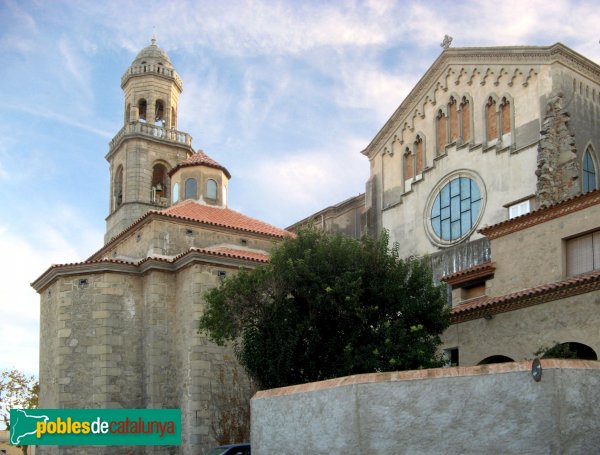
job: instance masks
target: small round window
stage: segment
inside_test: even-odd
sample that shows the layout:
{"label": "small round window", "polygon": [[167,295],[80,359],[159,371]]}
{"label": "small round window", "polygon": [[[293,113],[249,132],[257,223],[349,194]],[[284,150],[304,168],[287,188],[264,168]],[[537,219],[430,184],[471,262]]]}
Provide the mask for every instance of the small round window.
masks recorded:
{"label": "small round window", "polygon": [[480,189],[477,183],[469,177],[456,177],[445,184],[437,194],[433,202],[430,215],[431,227],[436,236],[441,240],[445,242],[452,242],[458,240],[471,232],[472,229],[478,220],[482,207],[482,198]]}

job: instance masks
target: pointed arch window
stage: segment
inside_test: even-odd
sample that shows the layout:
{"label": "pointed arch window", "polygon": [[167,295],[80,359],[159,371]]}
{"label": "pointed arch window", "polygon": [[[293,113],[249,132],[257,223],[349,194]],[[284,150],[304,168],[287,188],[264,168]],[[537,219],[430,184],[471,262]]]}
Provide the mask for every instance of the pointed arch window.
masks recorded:
{"label": "pointed arch window", "polygon": [[414,145],[416,162],[416,167],[415,171],[416,175],[421,174],[423,170],[425,158],[424,153],[424,147],[423,140],[421,136],[417,135]]}
{"label": "pointed arch window", "polygon": [[445,151],[445,147],[447,143],[447,119],[445,115],[440,108],[437,117],[437,154],[442,155]]}
{"label": "pointed arch window", "polygon": [[462,141],[467,142],[471,140],[471,116],[469,100],[463,96],[461,104],[461,112],[462,134]]}
{"label": "pointed arch window", "polygon": [[597,182],[596,169],[594,161],[592,157],[591,150],[589,147],[584,154],[583,163],[583,193],[594,191],[597,187]]}
{"label": "pointed arch window", "polygon": [[449,127],[450,133],[450,142],[456,142],[459,137],[459,125],[458,116],[457,103],[454,97],[451,97],[448,106],[449,123],[450,123]]}
{"label": "pointed arch window", "polygon": [[505,97],[501,100],[500,108],[501,112],[502,130],[503,135],[507,134],[511,132],[511,105],[509,100]]}
{"label": "pointed arch window", "polygon": [[412,179],[414,175],[414,171],[413,162],[414,162],[413,155],[409,148],[407,147],[404,154],[404,179],[407,180]]}
{"label": "pointed arch window", "polygon": [[138,107],[139,117],[140,121],[144,121],[144,123],[147,119],[147,103],[145,99],[140,99],[138,102]]}
{"label": "pointed arch window", "polygon": [[205,195],[207,199],[217,200],[217,185],[216,181],[212,179],[208,179],[206,183],[206,190]]}
{"label": "pointed arch window", "polygon": [[184,195],[184,199],[197,199],[197,183],[196,179],[190,178],[185,181]]}
{"label": "pointed arch window", "polygon": [[497,114],[496,101],[490,96],[486,105],[486,137],[487,141],[495,141],[498,137]]}

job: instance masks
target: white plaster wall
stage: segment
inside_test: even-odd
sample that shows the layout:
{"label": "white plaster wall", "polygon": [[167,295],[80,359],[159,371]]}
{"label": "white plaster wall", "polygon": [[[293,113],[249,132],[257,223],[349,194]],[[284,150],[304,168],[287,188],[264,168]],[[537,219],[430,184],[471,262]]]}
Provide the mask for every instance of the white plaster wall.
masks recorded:
{"label": "white plaster wall", "polygon": [[600,396],[600,366],[599,362],[543,360],[543,373],[541,382],[535,382],[530,373],[530,362],[489,365],[477,367],[440,369],[362,375],[260,392],[252,400],[252,450],[254,455],[283,453],[287,455],[354,454],[369,455],[436,454],[521,454],[572,454],[595,453],[600,445],[600,408],[596,405]]}

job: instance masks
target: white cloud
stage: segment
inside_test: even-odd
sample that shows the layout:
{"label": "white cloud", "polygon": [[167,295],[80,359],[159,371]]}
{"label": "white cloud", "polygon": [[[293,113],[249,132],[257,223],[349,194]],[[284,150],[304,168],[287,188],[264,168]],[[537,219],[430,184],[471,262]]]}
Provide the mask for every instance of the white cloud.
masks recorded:
{"label": "white cloud", "polygon": [[53,263],[64,263],[80,261],[101,244],[101,234],[80,217],[73,208],[63,206],[37,210],[36,222],[31,224],[28,230],[18,232],[7,225],[0,225],[0,249],[3,259],[0,263],[0,329],[3,341],[0,345],[0,369],[14,367],[29,373],[38,373],[39,339],[39,296],[29,285]]}

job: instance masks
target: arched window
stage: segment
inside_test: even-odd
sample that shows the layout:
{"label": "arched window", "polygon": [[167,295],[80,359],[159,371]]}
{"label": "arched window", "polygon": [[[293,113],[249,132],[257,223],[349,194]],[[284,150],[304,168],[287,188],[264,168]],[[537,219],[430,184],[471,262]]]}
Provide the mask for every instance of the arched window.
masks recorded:
{"label": "arched window", "polygon": [[216,181],[212,179],[208,179],[206,183],[206,188],[205,197],[208,199],[216,200],[217,198],[217,185]]}
{"label": "arched window", "polygon": [[511,107],[510,102],[505,96],[501,102],[500,106],[501,110],[502,132],[503,135],[507,134],[511,132],[511,120],[510,111]]}
{"label": "arched window", "polygon": [[498,138],[497,115],[496,105],[496,101],[490,96],[486,105],[486,137],[487,141],[492,141]]}
{"label": "arched window", "polygon": [[591,150],[589,147],[584,154],[583,161],[583,193],[595,190],[597,188],[596,171],[595,165],[591,154]]}
{"label": "arched window", "polygon": [[418,134],[414,144],[415,148],[416,166],[416,171],[415,171],[417,175],[423,172],[424,164],[424,146],[422,138]]}
{"label": "arched window", "polygon": [[468,99],[463,96],[461,104],[461,112],[462,134],[462,141],[466,142],[470,141],[471,137],[471,120],[470,105]]}
{"label": "arched window", "polygon": [[445,147],[447,143],[447,119],[445,115],[440,108],[437,117],[437,152],[439,156],[445,152]]}
{"label": "arched window", "polygon": [[409,148],[407,147],[404,154],[404,179],[407,180],[412,179],[414,175],[413,159],[413,155]]}
{"label": "arched window", "polygon": [[479,365],[493,364],[500,363],[513,362],[515,361],[511,358],[503,355],[496,355],[485,358],[477,364]]}
{"label": "arched window", "polygon": [[448,105],[448,109],[450,125],[450,142],[455,142],[459,137],[459,125],[458,118],[457,101],[452,96]]}
{"label": "arched window", "polygon": [[176,129],[177,127],[177,112],[174,106],[171,109],[171,127],[172,129]]}
{"label": "arched window", "polygon": [[197,199],[197,182],[194,178],[190,178],[185,181],[184,198],[185,199]]}
{"label": "arched window", "polygon": [[164,126],[165,122],[164,117],[165,112],[164,107],[164,102],[161,100],[157,100],[155,104],[155,125]]}
{"label": "arched window", "polygon": [[167,194],[169,186],[167,169],[164,165],[159,163],[153,167],[153,172],[151,188],[151,198],[152,202],[160,203],[163,198],[168,198],[168,194]]}
{"label": "arched window", "polygon": [[147,119],[147,103],[145,99],[140,99],[138,103],[139,118],[140,120],[145,122]]}
{"label": "arched window", "polygon": [[113,194],[114,200],[114,207],[115,209],[121,205],[123,201],[123,167],[124,166],[120,165],[115,173]]}
{"label": "arched window", "polygon": [[598,360],[596,352],[590,347],[584,344],[576,342],[569,342],[565,343],[560,343],[555,345],[550,348],[546,349],[541,358],[554,358],[571,359],[594,360]]}
{"label": "arched window", "polygon": [[173,186],[172,203],[174,204],[178,202],[179,200],[179,183],[175,183]]}
{"label": "arched window", "polygon": [[125,121],[127,124],[130,120],[130,116],[131,106],[130,104],[127,104],[125,114]]}

